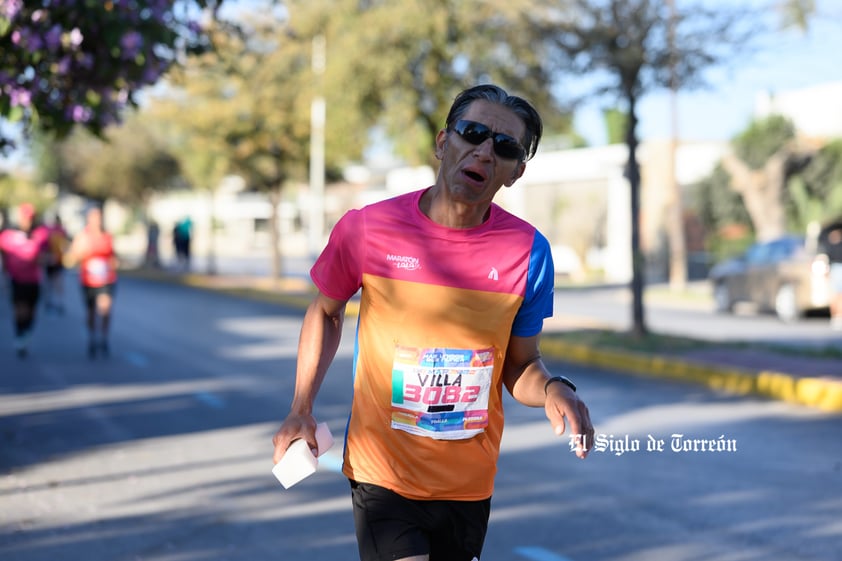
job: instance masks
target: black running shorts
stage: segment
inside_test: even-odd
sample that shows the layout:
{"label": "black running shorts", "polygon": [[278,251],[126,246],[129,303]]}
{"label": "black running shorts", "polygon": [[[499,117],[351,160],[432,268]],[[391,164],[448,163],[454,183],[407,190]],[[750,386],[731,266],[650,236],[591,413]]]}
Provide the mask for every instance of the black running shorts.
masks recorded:
{"label": "black running shorts", "polygon": [[361,561],[390,561],[418,555],[428,555],[434,561],[471,561],[479,559],[487,530],[491,498],[479,501],[411,500],[381,486],[351,481],[351,487],[354,519]]}
{"label": "black running shorts", "polygon": [[83,296],[86,306],[90,307],[94,306],[98,295],[105,294],[112,296],[116,289],[116,284],[107,284],[107,285],[95,287],[81,285]]}
{"label": "black running shorts", "polygon": [[12,280],[10,283],[11,287],[11,294],[13,305],[23,304],[33,308],[35,307],[39,299],[40,293],[40,287],[39,283],[25,283]]}

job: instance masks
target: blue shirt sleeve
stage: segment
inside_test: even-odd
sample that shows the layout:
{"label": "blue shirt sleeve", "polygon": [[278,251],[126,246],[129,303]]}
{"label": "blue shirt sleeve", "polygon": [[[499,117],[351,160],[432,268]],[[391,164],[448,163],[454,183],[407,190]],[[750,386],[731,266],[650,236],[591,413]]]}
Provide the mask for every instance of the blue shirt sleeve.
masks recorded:
{"label": "blue shirt sleeve", "polygon": [[541,233],[536,230],[530,255],[525,297],[513,322],[512,335],[522,337],[530,337],[538,334],[542,331],[544,318],[552,317],[553,313],[555,272],[549,242]]}

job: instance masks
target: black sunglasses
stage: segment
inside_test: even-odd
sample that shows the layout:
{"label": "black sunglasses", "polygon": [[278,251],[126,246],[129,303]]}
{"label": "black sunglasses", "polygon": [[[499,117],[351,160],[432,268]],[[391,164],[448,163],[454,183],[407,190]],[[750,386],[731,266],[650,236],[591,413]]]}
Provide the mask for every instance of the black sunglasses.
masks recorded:
{"label": "black sunglasses", "polygon": [[477,122],[469,120],[459,120],[450,126],[450,129],[456,132],[459,136],[472,145],[479,145],[489,138],[493,139],[493,151],[499,156],[506,159],[522,160],[525,156],[525,150],[516,139],[508,135],[494,132],[487,126]]}

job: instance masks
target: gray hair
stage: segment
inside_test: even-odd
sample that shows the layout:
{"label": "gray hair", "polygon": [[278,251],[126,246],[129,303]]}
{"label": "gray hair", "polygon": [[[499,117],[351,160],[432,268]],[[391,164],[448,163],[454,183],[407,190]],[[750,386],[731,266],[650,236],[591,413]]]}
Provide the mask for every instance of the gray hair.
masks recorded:
{"label": "gray hair", "polygon": [[521,97],[510,95],[504,90],[498,86],[490,84],[486,84],[468,88],[457,95],[449,111],[446,122],[447,128],[463,117],[472,102],[479,100],[484,100],[501,105],[510,109],[521,119],[525,126],[524,137],[521,142],[526,151],[526,160],[531,159],[536,153],[543,131],[543,126],[541,118],[536,109],[527,101]]}

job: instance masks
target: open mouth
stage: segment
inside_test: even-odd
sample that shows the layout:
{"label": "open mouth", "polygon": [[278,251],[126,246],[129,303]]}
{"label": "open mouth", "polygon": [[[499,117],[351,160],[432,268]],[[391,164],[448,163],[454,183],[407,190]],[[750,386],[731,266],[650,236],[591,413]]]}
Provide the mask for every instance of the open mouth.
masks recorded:
{"label": "open mouth", "polygon": [[485,177],[479,173],[474,171],[469,170],[465,170],[463,174],[473,181],[480,183],[484,181]]}

